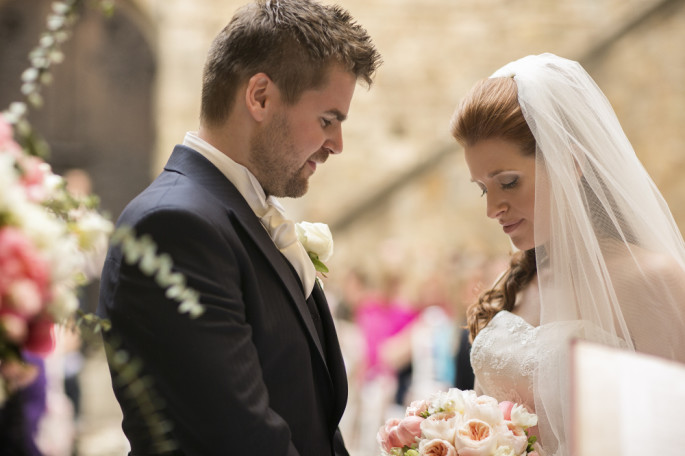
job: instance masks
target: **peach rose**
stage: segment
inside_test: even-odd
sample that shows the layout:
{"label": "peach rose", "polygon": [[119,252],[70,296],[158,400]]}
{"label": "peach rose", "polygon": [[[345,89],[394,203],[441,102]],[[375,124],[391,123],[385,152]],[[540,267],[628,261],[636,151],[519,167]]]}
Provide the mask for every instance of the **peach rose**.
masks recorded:
{"label": "peach rose", "polygon": [[459,456],[486,456],[492,454],[496,448],[497,440],[493,428],[487,422],[477,419],[470,419],[457,429],[455,436],[455,447],[457,448]]}
{"label": "peach rose", "polygon": [[445,440],[439,439],[433,439],[431,440],[422,440],[419,445],[419,454],[422,456],[457,456],[458,454],[454,446],[449,442]]}

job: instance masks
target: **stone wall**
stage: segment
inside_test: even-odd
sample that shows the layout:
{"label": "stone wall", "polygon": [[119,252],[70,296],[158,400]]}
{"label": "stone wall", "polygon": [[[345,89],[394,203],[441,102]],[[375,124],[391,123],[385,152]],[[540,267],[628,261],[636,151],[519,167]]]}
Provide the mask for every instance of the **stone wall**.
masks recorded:
{"label": "stone wall", "polygon": [[[369,30],[385,60],[370,91],[358,86],[348,121],[344,124],[345,153],[333,157],[313,176],[309,193],[301,199],[284,201],[294,219],[328,222],[333,225],[389,182],[446,147],[452,150],[427,172],[413,178],[335,234],[337,252],[332,264],[331,281],[342,276],[335,273],[357,265],[374,272],[390,257],[430,274],[453,263],[455,257],[508,253],[509,243],[496,224],[486,218],[477,187],[471,184],[461,156],[448,131],[449,119],[459,99],[477,79],[483,78],[508,61],[533,53],[552,52],[584,62],[591,52],[608,39],[608,44],[586,62],[588,70],[607,94],[637,152],[666,197],[680,226],[685,226],[685,186],[680,178],[685,161],[682,149],[685,138],[685,2],[654,0],[582,0],[571,2],[536,0],[346,0],[339,1]],[[140,11],[151,19],[158,56],[157,113],[157,162],[150,174],[156,174],[175,143],[181,140],[184,132],[197,126],[201,70],[208,44],[243,1],[139,0]],[[660,3],[668,6],[651,15],[644,14]],[[620,32],[640,17],[639,25]]]}

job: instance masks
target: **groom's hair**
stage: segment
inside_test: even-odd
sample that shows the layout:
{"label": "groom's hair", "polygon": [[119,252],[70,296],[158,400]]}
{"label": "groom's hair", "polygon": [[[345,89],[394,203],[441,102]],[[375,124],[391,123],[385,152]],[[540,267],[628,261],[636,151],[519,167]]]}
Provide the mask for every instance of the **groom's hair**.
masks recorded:
{"label": "groom's hair", "polygon": [[305,90],[317,88],[325,84],[328,71],[333,64],[340,65],[370,86],[373,75],[382,61],[365,29],[355,23],[350,14],[338,6],[320,4],[311,0],[257,0],[240,9],[214,40],[210,48],[204,69],[201,106],[201,119],[204,124],[217,125],[226,119],[235,101],[237,88],[255,74],[262,72],[268,75],[282,93],[286,103],[294,104]]}

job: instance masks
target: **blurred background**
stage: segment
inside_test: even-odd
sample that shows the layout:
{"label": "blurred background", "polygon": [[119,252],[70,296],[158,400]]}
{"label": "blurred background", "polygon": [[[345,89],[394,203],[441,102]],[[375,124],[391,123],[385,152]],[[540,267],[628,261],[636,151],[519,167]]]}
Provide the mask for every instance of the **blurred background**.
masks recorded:
{"label": "blurred background", "polygon": [[[478,188],[470,182],[459,148],[449,135],[449,120],[459,100],[472,85],[506,63],[529,54],[549,52],[580,61],[607,95],[638,155],[664,195],[681,230],[685,225],[685,44],[685,0],[339,0],[369,32],[385,60],[371,90],[358,86],[344,130],[345,153],[331,158],[312,178],[307,196],[283,201],[292,219],[329,223],[335,240],[335,252],[325,284],[337,323],[350,379],[350,402],[341,427],[353,456],[377,455],[375,432],[386,418],[403,413],[404,405],[440,387],[468,386],[468,365],[458,363],[468,344],[462,341],[464,308],[505,268],[511,246],[496,224],[487,218]],[[28,117],[50,145],[53,169],[100,196],[103,208],[114,220],[127,202],[152,180],[186,131],[197,129],[202,69],[208,45],[244,0],[116,0],[114,16],[107,18],[88,1],[72,38],[64,48],[65,61],[54,69],[54,82],[45,92],[45,106]],[[120,428],[120,413],[113,397],[102,348],[97,338],[65,334],[61,350],[50,361],[66,380],[55,392],[69,401],[53,401],[51,421],[46,420],[46,454],[125,455],[127,445]],[[27,54],[37,43],[51,4],[43,0],[0,0],[0,110],[20,98],[20,75],[28,65]],[[93,312],[97,301],[97,283],[84,292],[83,308]]]}

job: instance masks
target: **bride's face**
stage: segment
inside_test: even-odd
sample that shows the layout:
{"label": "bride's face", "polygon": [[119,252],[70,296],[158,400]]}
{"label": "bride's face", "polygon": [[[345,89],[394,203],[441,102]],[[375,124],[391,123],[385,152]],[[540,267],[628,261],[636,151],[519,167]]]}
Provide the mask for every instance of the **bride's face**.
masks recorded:
{"label": "bride's face", "polygon": [[517,249],[526,250],[534,248],[535,166],[535,158],[533,154],[525,155],[519,146],[512,142],[499,139],[486,139],[465,148],[465,158],[473,181],[480,187],[487,202],[487,216],[498,221]]}

